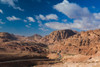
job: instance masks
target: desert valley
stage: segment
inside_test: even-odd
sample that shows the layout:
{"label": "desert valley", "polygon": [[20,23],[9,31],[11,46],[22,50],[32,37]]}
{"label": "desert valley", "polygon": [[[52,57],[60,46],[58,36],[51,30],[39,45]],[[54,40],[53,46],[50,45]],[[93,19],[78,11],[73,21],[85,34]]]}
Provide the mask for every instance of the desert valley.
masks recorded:
{"label": "desert valley", "polygon": [[0,0],[0,67],[100,67],[100,0]]}
{"label": "desert valley", "polygon": [[32,67],[99,67],[100,65],[100,29],[85,31],[79,32],[67,29],[65,30],[58,30],[50,33],[50,34],[43,37],[37,34],[28,37],[17,35],[12,34],[4,32],[0,32],[0,67]]}

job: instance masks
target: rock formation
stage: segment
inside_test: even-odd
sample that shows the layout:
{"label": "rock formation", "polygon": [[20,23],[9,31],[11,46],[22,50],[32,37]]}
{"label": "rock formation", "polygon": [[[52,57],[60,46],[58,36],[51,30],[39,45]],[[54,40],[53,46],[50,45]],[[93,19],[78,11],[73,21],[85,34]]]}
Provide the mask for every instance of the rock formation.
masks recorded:
{"label": "rock formation", "polygon": [[72,36],[70,36],[70,37],[66,39],[61,42],[57,43],[53,46],[52,45],[52,49],[51,47],[50,50],[59,51],[61,50],[63,54],[78,54],[89,55],[93,55],[97,53],[100,49],[100,29],[96,29],[98,30],[92,30],[84,32],[83,31]]}
{"label": "rock formation", "polygon": [[17,40],[17,38],[12,34],[11,34],[4,32],[0,32],[0,42],[7,42],[8,41]]}
{"label": "rock formation", "polygon": [[[4,52],[5,54],[5,52],[10,53],[18,51],[21,53],[26,52],[33,53],[37,53],[41,56],[40,54],[47,56],[47,53],[49,58],[51,57],[51,58],[55,56],[56,57],[58,56],[57,53],[61,54],[62,57],[69,55],[70,56],[75,56],[73,55],[78,56],[76,55],[82,56],[89,56],[89,57],[87,57],[88,60],[88,58],[93,55],[96,55],[99,51],[100,53],[100,29],[96,29],[98,30],[93,30],[78,32],[70,30],[61,30],[55,31],[44,37],[41,36],[37,34],[34,35],[29,37],[17,36],[12,34],[6,33],[0,33],[0,52]],[[86,57],[81,57],[84,58]]]}
{"label": "rock formation", "polygon": [[26,38],[32,41],[33,40],[38,41],[43,37],[41,35],[35,34],[32,36],[28,36],[30,37]]}
{"label": "rock formation", "polygon": [[41,41],[42,43],[53,44],[53,43],[61,41],[61,40],[69,38],[71,36],[75,35],[77,32],[70,30],[57,30],[59,31],[55,31],[46,36],[41,39]]}

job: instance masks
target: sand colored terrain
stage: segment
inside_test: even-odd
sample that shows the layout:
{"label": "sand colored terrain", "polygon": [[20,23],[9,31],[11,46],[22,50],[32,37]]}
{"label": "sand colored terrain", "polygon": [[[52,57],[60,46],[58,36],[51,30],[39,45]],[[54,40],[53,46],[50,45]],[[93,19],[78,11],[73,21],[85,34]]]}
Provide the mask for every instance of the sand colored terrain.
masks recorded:
{"label": "sand colored terrain", "polygon": [[[27,37],[18,35],[11,34],[3,32],[0,33],[0,62],[10,61],[15,60],[20,60],[27,59],[25,60],[32,59],[39,59],[43,58],[44,59],[48,59],[48,61],[43,61],[46,63],[42,63],[42,61],[38,61],[35,63],[40,63],[35,66],[40,67],[72,67],[98,67],[100,64],[100,33],[100,29],[96,29],[98,30],[94,30],[78,32],[71,30],[58,30],[53,32],[48,35],[43,37],[37,34],[36,34],[32,36]],[[51,60],[53,60],[53,62],[51,63],[48,62]],[[29,62],[28,64],[32,63],[28,61]],[[26,63],[26,62],[27,61],[23,62]],[[57,63],[54,62],[57,61]],[[41,64],[43,65],[38,65]],[[20,63],[19,61],[18,63]]]}

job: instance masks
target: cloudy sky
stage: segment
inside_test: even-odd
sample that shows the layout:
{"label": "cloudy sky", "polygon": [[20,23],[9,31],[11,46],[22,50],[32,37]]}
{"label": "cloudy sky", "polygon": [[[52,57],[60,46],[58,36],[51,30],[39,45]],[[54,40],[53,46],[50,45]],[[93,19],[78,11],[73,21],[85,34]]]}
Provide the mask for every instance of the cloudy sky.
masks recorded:
{"label": "cloudy sky", "polygon": [[15,34],[27,36],[35,34],[46,35],[55,30],[70,29],[76,30],[79,31],[85,31],[89,30],[98,29],[100,28],[100,1],[98,0],[0,0],[0,32],[7,32]]}

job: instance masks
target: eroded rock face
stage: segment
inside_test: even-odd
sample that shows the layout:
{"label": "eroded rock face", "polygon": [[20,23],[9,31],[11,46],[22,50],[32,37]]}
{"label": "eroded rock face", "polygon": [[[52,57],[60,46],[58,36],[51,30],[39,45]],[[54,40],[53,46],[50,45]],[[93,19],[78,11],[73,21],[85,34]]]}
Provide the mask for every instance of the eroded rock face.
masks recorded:
{"label": "eroded rock face", "polygon": [[62,41],[64,42],[59,42],[59,43],[51,47],[53,48],[51,50],[55,49],[53,50],[58,51],[60,51],[61,49],[62,53],[69,54],[78,54],[91,55],[96,54],[100,49],[100,29],[96,30],[92,30],[84,32],[81,32],[70,37],[64,40]]}
{"label": "eroded rock face", "polygon": [[31,42],[38,42],[39,44],[39,40],[43,37],[41,35],[35,34],[32,36],[27,36],[29,37],[17,35],[16,36],[18,40],[18,41],[22,41]]}
{"label": "eroded rock face", "polygon": [[50,44],[61,41],[61,40],[69,38],[71,36],[75,35],[77,32],[70,30],[57,30],[59,31],[55,31],[46,36],[41,39],[41,42]]}
{"label": "eroded rock face", "polygon": [[5,42],[15,40],[17,40],[17,38],[12,34],[7,33],[3,32],[0,32],[0,42]]}
{"label": "eroded rock face", "polygon": [[15,52],[13,51],[17,52],[18,51],[23,52],[23,51],[27,52],[31,52],[35,53],[33,52],[38,53],[47,53],[46,49],[47,51],[47,45],[41,43],[29,42],[25,42],[15,41],[11,41],[13,42],[8,42],[2,43],[0,46],[0,50],[1,48],[7,50],[6,52],[13,52],[11,51]]}
{"label": "eroded rock face", "polygon": [[4,32],[0,33],[0,52],[5,53],[15,53],[19,51],[20,52],[28,52],[42,54],[46,54],[47,52],[47,50],[48,46],[44,44],[40,43],[37,43],[38,40],[41,39],[42,36],[35,34],[35,35],[30,37],[26,37],[18,35],[8,34],[10,33],[2,33]]}
{"label": "eroded rock face", "polygon": [[[49,50],[50,54],[54,53],[57,54],[57,52],[61,51],[62,57],[64,54],[71,55],[75,55],[79,54],[86,55],[93,55],[97,53],[99,50],[100,52],[100,29],[96,30],[92,30],[84,32],[85,31],[78,33],[77,32],[70,30],[60,30],[52,32],[51,34],[44,37],[41,36],[36,34],[37,35],[34,35],[30,37],[20,37],[19,35],[19,40],[17,40],[15,36],[11,34],[7,33],[0,33],[0,40],[5,40],[7,41],[2,41],[0,48],[1,48],[1,51],[8,49],[11,49],[21,51],[35,52],[38,53],[45,53],[47,48],[47,50]],[[49,46],[49,49],[48,48]]]}
{"label": "eroded rock face", "polygon": [[35,34],[34,35],[27,38],[27,39],[32,40],[38,41],[43,37],[41,35]]}

